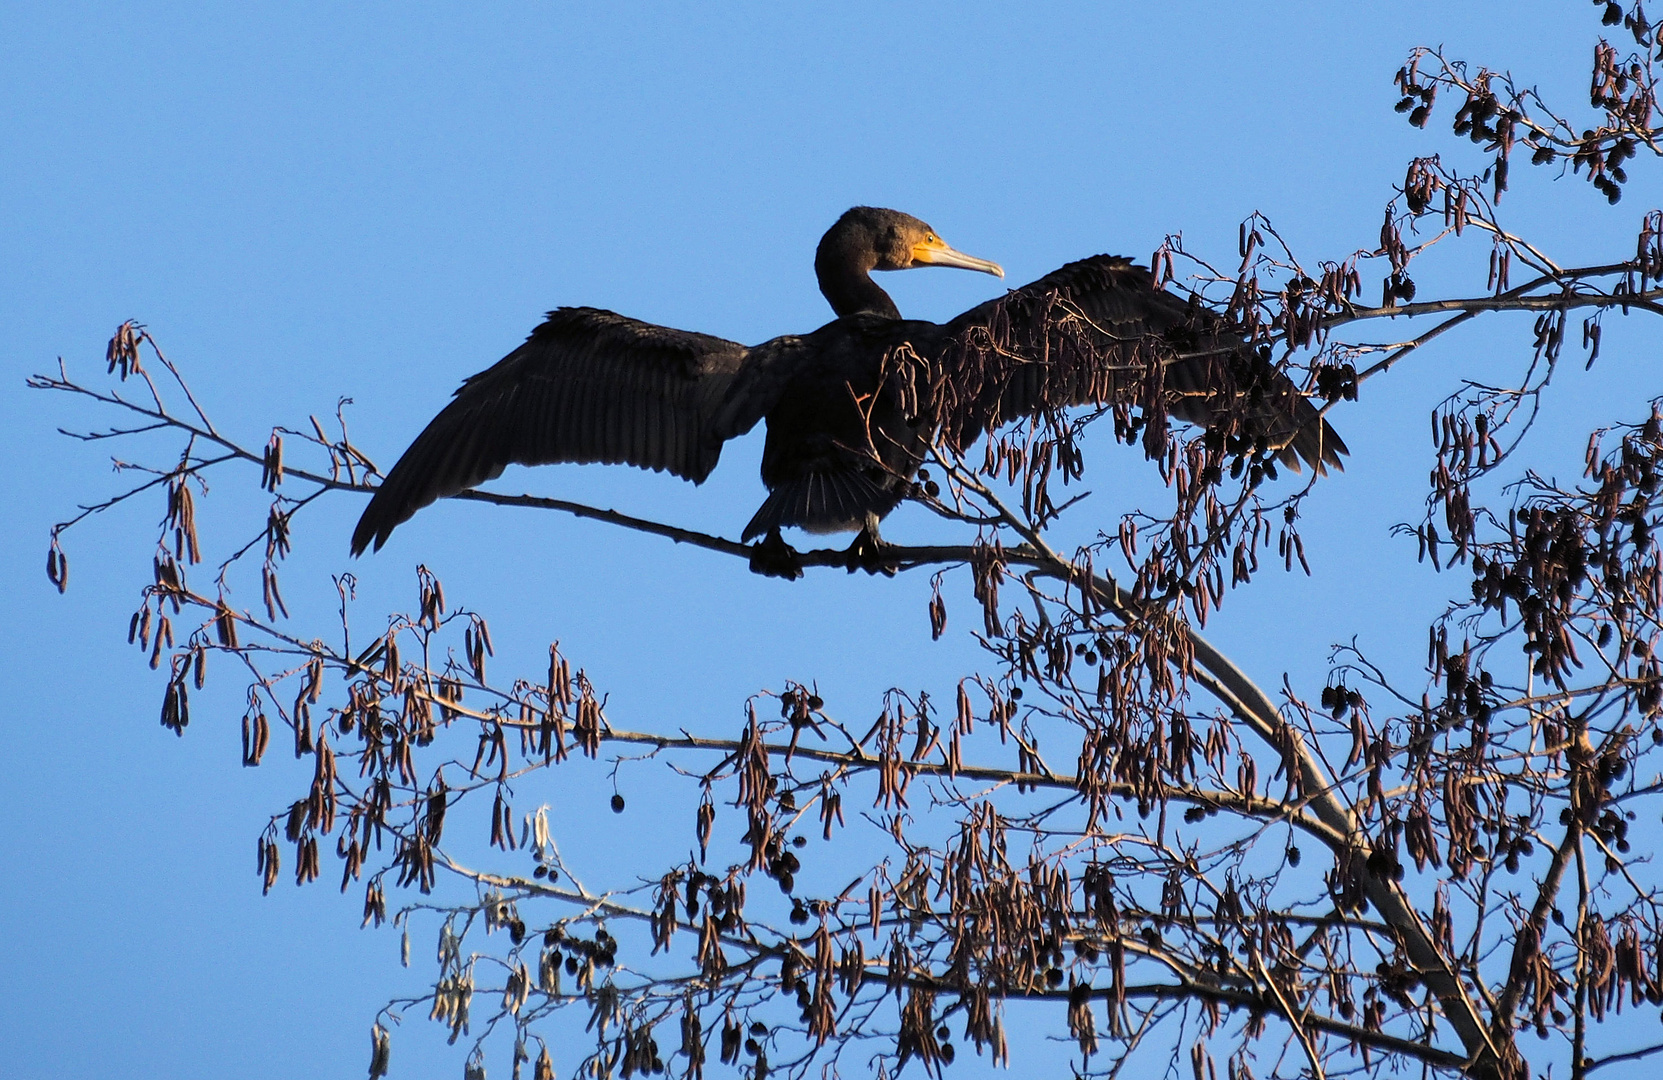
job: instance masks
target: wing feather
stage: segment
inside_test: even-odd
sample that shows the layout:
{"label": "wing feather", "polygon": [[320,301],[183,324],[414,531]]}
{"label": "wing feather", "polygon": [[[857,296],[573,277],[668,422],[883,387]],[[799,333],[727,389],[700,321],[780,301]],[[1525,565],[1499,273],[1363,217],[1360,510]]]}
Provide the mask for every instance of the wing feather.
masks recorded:
{"label": "wing feather", "polygon": [[937,397],[949,439],[965,447],[984,430],[1058,406],[1128,402],[1159,409],[1186,421],[1208,427],[1227,422],[1280,450],[1281,460],[1293,467],[1340,468],[1346,444],[1283,372],[1262,358],[1217,315],[1160,288],[1149,272],[1121,257],[1103,255],[1071,263],[1006,296],[971,309],[949,323]]}
{"label": "wing feather", "polygon": [[465,380],[451,401],[420,434],[387,475],[360,520],[352,538],[352,552],[381,547],[394,528],[431,502],[500,475],[508,464],[607,462],[629,464],[701,482],[716,465],[724,439],[738,433],[733,417],[765,412],[771,403],[734,402],[731,390],[754,350],[720,338],[654,325],[593,308],[565,308],[552,312],[522,345],[495,365]]}

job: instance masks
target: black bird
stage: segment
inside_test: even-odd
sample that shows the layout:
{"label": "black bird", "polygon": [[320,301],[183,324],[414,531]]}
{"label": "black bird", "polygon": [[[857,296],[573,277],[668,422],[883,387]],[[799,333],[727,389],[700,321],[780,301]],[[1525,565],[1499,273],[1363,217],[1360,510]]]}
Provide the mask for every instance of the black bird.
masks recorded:
{"label": "black bird", "polygon": [[953,250],[926,223],[897,211],[858,206],[846,212],[819,242],[815,263],[820,288],[839,318],[811,333],[778,337],[754,347],[583,307],[554,310],[517,350],[466,381],[388,473],[353,531],[352,554],[381,547],[396,526],[433,501],[499,476],[510,463],[607,462],[668,471],[700,484],[715,466],[724,443],[768,420],[761,475],[770,495],[742,532],[744,541],[792,526],[819,533],[859,530],[875,546],[877,525],[908,493],[934,433],[959,449],[1002,422],[1067,404],[1132,404],[1234,434],[1238,446],[1292,466],[1339,467],[1345,444],[1289,380],[1213,315],[1160,288],[1149,272],[1118,256],[1098,256],[1076,262],[942,324],[905,319],[869,272],[946,265],[1004,276],[999,265]]}

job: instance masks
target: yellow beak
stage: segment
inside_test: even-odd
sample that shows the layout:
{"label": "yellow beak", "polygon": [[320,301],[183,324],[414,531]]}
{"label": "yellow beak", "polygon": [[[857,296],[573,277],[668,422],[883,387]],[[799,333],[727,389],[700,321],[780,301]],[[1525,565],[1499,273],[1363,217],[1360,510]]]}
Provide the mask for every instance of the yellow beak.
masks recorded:
{"label": "yellow beak", "polygon": [[1003,278],[1005,273],[999,264],[959,252],[938,239],[933,238],[914,245],[911,253],[914,267],[923,265],[952,267],[982,272]]}

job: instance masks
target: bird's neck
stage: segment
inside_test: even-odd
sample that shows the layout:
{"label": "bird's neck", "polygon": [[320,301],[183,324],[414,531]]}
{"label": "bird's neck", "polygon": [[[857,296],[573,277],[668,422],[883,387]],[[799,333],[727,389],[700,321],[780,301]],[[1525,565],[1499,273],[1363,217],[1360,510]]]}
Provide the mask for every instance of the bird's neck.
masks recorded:
{"label": "bird's neck", "polygon": [[843,317],[859,313],[869,313],[896,319],[901,317],[899,310],[887,293],[873,281],[869,273],[876,261],[874,256],[850,252],[828,237],[821,244],[816,255],[815,267],[820,289],[837,315]]}

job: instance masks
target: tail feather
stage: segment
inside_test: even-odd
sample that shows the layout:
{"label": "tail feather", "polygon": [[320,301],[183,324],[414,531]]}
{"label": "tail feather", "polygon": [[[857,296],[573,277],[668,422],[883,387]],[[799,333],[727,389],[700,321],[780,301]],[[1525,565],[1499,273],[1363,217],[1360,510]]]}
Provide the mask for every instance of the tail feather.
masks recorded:
{"label": "tail feather", "polygon": [[792,526],[818,533],[854,531],[864,527],[870,518],[884,516],[900,502],[904,494],[904,484],[893,488],[857,469],[813,471],[775,486],[742,533],[742,540],[749,541],[776,529]]}

